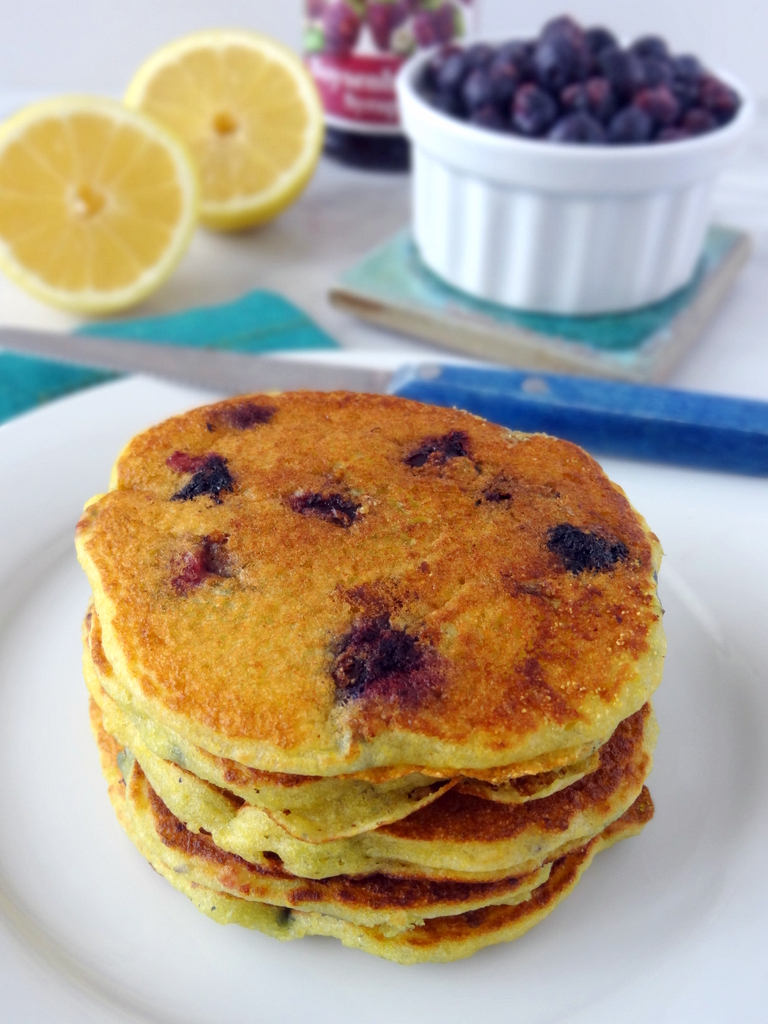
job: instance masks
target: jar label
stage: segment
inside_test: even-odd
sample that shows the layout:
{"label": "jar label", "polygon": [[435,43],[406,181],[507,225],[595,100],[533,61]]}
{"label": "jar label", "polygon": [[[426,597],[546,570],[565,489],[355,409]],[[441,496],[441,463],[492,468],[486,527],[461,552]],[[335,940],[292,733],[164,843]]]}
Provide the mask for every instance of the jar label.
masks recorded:
{"label": "jar label", "polygon": [[400,125],[394,80],[400,67],[417,49],[453,42],[467,34],[475,0],[326,0],[305,0],[304,52],[307,64],[319,90],[329,124],[372,133],[396,133]]}
{"label": "jar label", "polygon": [[308,65],[319,91],[329,123],[352,123],[385,128],[398,126],[399,120],[394,84],[397,72],[402,62],[395,57],[354,56],[344,57],[321,54],[312,54],[307,57]]}

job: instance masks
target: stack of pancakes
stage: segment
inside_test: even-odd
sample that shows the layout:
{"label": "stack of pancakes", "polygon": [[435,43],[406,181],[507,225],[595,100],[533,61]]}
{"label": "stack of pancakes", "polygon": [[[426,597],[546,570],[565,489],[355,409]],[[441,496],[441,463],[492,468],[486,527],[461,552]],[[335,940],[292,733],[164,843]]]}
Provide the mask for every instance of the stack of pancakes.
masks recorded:
{"label": "stack of pancakes", "polygon": [[622,493],[578,446],[545,436],[514,433],[464,413],[384,396],[307,392],[235,399],[178,416],[132,439],[115,464],[109,492],[90,501],[77,528],[77,550],[94,592],[84,627],[84,667],[91,698],[91,720],[115,812],[133,842],[155,868],[213,919],[254,927],[284,940],[318,933],[398,962],[453,960],[524,933],[569,893],[597,851],[642,829],[654,810],[646,787],[657,731],[650,698],[661,677],[664,643],[656,584],[659,543]]}

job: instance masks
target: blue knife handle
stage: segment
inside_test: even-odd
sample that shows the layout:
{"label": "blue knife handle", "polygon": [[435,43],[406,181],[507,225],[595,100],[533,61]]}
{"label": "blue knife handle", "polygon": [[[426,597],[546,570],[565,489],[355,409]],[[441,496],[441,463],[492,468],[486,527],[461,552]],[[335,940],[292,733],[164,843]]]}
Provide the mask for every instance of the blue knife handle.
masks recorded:
{"label": "blue knife handle", "polygon": [[389,390],[395,394],[433,404],[463,409],[515,430],[546,433],[570,440],[595,453],[754,475],[768,475],[768,403],[706,394],[551,374],[439,364],[405,366],[394,375]]}

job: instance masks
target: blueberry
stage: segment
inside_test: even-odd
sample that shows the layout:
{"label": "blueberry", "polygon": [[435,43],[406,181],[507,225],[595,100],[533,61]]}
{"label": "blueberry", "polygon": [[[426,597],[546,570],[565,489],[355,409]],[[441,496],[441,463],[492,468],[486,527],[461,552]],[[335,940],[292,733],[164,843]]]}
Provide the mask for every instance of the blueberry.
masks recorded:
{"label": "blueberry", "polygon": [[465,57],[469,68],[473,69],[486,67],[492,62],[496,55],[495,49],[491,46],[486,44],[479,43],[469,47],[465,51]]}
{"label": "blueberry", "polygon": [[669,52],[666,42],[659,36],[650,35],[637,39],[631,46],[632,51],[642,58],[651,57],[661,59],[667,59],[669,56]]}
{"label": "blueberry", "polygon": [[179,596],[183,597],[201,585],[207,577],[219,577],[225,581],[232,573],[232,567],[226,549],[228,538],[227,534],[209,534],[191,549],[181,552],[173,559],[171,566],[174,573],[170,584]]}
{"label": "blueberry", "polygon": [[653,122],[649,115],[636,106],[628,106],[619,111],[611,120],[608,129],[608,138],[610,142],[620,144],[638,144],[648,141],[651,137],[653,130]]}
{"label": "blueberry", "polygon": [[699,99],[699,88],[697,83],[674,79],[671,86],[672,91],[680,105],[681,109],[685,110],[697,104]]}
{"label": "blueberry", "polygon": [[571,82],[585,79],[590,71],[591,58],[582,38],[580,46],[566,35],[553,33],[549,36],[543,36],[536,47],[533,58],[533,63],[537,79],[540,85],[548,89],[558,92]]}
{"label": "blueberry", "polygon": [[634,53],[616,48],[610,48],[601,52],[597,59],[597,63],[603,75],[609,82],[619,100],[629,100],[644,83],[644,70],[640,58]]}
{"label": "blueberry", "polygon": [[[504,486],[501,480],[502,486],[489,486],[483,493],[483,500],[489,503],[499,503],[511,501],[513,496],[509,485]],[[475,503],[481,505],[481,501]]]}
{"label": "blueberry", "polygon": [[215,430],[217,425],[239,430],[247,430],[257,426],[268,424],[278,410],[274,405],[260,404],[246,400],[234,404],[226,405],[213,412],[207,425],[209,430]]}
{"label": "blueberry", "polygon": [[460,96],[455,93],[448,91],[441,91],[431,95],[429,104],[439,111],[449,116],[461,118],[465,115],[465,110]]}
{"label": "blueberry", "polygon": [[567,143],[577,143],[598,144],[606,142],[606,132],[602,125],[593,117],[581,110],[567,115],[557,121],[548,134],[548,138],[552,141]]}
{"label": "blueberry", "polygon": [[324,494],[305,491],[290,496],[287,502],[292,511],[304,516],[313,517],[343,528],[349,528],[355,521],[360,505],[349,498],[339,493]]}
{"label": "blueberry", "polygon": [[571,17],[564,15],[552,19],[545,24],[540,32],[540,40],[555,38],[567,39],[577,46],[583,45],[584,41],[584,31],[578,23]]}
{"label": "blueberry", "polygon": [[470,73],[463,83],[462,92],[462,97],[466,108],[470,113],[481,107],[492,105],[496,100],[495,84],[490,72],[482,68],[477,68]]}
{"label": "blueberry", "polygon": [[562,90],[559,97],[560,105],[566,113],[570,113],[588,109],[588,98],[585,81],[576,83],[571,83]]}
{"label": "blueberry", "polygon": [[589,103],[589,108],[588,112],[602,122],[607,123],[616,111],[618,107],[618,103],[612,87],[607,79],[597,76],[588,80],[586,84]]}
{"label": "blueberry", "polygon": [[192,549],[182,552],[173,559],[172,565],[173,576],[170,583],[179,596],[184,596],[202,584],[207,577],[213,576],[228,579],[232,574],[232,567],[227,551],[228,535],[216,532],[203,537]]}
{"label": "blueberry", "polygon": [[523,79],[523,74],[518,65],[501,56],[496,56],[488,71],[494,86],[494,100],[500,107],[508,109],[517,88]]}
{"label": "blueberry", "polygon": [[575,575],[586,571],[597,572],[608,569],[619,561],[625,561],[629,554],[627,546],[621,541],[611,541],[594,533],[583,531],[569,523],[562,523],[549,530],[547,537],[547,548],[558,557],[566,570]]}
{"label": "blueberry", "polygon": [[509,124],[500,112],[497,106],[490,104],[475,109],[469,116],[469,122],[483,128],[498,131],[507,131],[509,128]]}
{"label": "blueberry", "polygon": [[648,115],[657,125],[670,126],[677,120],[680,114],[680,104],[670,89],[666,86],[659,86],[655,88],[642,90],[634,97],[634,105]]}
{"label": "blueberry", "polygon": [[644,83],[646,87],[652,88],[661,85],[671,86],[674,78],[671,62],[669,60],[650,56],[652,57],[641,58],[642,62]]}
{"label": "blueberry", "polygon": [[465,51],[457,50],[450,53],[436,70],[435,75],[435,87],[442,92],[458,92],[470,69],[466,57]]}
{"label": "blueberry", "polygon": [[[536,40],[514,39],[495,48],[481,42],[464,50],[446,46],[426,64],[419,87],[426,100],[437,109],[489,130],[517,132],[531,138],[546,136],[557,142],[632,144],[675,141],[715,129],[733,119],[739,107],[739,96],[725,83],[706,71],[696,57],[687,54],[672,56],[664,39],[654,34],[638,38],[626,49],[622,49],[611,32],[599,25],[585,30],[571,17],[563,16],[547,21]],[[383,10],[390,2],[412,11],[427,6],[435,13],[452,7],[444,0],[381,0],[371,5],[385,30]],[[351,8],[354,0],[326,4],[341,16],[343,7]]]}
{"label": "blueberry", "polygon": [[452,45],[443,47],[431,56],[425,65],[422,74],[420,85],[423,91],[429,92],[437,88],[437,76],[441,69],[448,59],[458,53],[462,52],[458,47]]}
{"label": "blueberry", "polygon": [[413,673],[421,667],[424,657],[424,652],[417,639],[404,630],[393,628],[387,615],[357,620],[349,631],[336,644],[333,652],[336,656],[330,671],[341,697],[360,697],[368,687],[389,676]]}
{"label": "blueberry", "polygon": [[216,532],[204,537],[202,541],[203,559],[203,565],[207,574],[227,578],[232,575],[232,568],[227,549],[229,535]]}
{"label": "blueberry", "polygon": [[208,461],[209,455],[205,454],[196,456],[178,450],[166,459],[166,464],[177,473],[194,473],[203,468]]}
{"label": "blueberry", "polygon": [[205,457],[204,463],[196,469],[190,481],[171,497],[170,501],[185,501],[209,494],[217,504],[221,503],[220,493],[225,492],[232,492],[234,488],[234,481],[227,467],[227,460],[219,455],[214,453]]}
{"label": "blueberry", "polygon": [[584,34],[585,42],[590,53],[596,58],[605,48],[614,47],[618,48],[618,42],[611,32],[603,27],[599,26],[588,29]]}
{"label": "blueberry", "polygon": [[738,95],[724,82],[712,75],[705,75],[700,82],[700,101],[702,106],[713,114],[720,123],[725,123],[733,118],[739,105]]}
{"label": "blueberry", "polygon": [[698,82],[703,74],[703,69],[698,59],[692,55],[680,55],[671,58],[672,69],[675,78],[679,80],[694,81]]}
{"label": "blueberry", "polygon": [[697,58],[691,55],[683,55],[671,58],[672,77],[672,87],[676,97],[684,110],[698,103],[699,96],[699,84],[703,74],[703,69]]}
{"label": "blueberry", "polygon": [[515,127],[521,134],[534,137],[544,135],[553,124],[557,117],[558,105],[549,93],[531,83],[526,83],[520,87],[516,93],[513,105],[513,123]]}
{"label": "blueberry", "polygon": [[574,83],[566,87],[562,92],[560,98],[561,105],[566,112],[584,111],[605,125],[616,111],[617,107],[616,99],[609,83],[605,78],[594,77],[589,79],[584,83]]}
{"label": "blueberry", "polygon": [[692,135],[697,135],[706,133],[711,131],[718,127],[718,121],[712,113],[702,107],[695,107],[688,110],[683,117],[680,126]]}
{"label": "blueberry", "polygon": [[412,468],[419,468],[429,463],[433,465],[444,465],[449,459],[462,457],[469,458],[469,437],[464,431],[453,431],[444,436],[425,438],[420,445],[414,449],[405,457],[404,462]]}
{"label": "blueberry", "polygon": [[514,65],[519,70],[521,79],[533,75],[532,59],[536,44],[521,40],[513,40],[499,47],[496,53],[496,60]]}

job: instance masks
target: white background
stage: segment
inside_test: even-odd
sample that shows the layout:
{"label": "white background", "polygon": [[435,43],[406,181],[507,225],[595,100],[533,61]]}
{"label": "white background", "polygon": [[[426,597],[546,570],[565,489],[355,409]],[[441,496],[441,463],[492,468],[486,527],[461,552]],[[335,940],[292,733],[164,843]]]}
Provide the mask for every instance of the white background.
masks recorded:
{"label": "white background", "polygon": [[[265,31],[298,48],[302,0],[75,0],[4,0],[0,4],[0,91],[104,91],[121,93],[141,60],[158,45],[188,30],[219,25],[247,26]],[[729,70],[749,84],[758,94],[768,96],[768,0],[620,0],[482,0],[482,30],[490,36],[536,31],[545,19],[568,10],[586,23],[602,22],[628,38],[651,31],[663,33],[677,51],[694,51],[712,65]]]}

